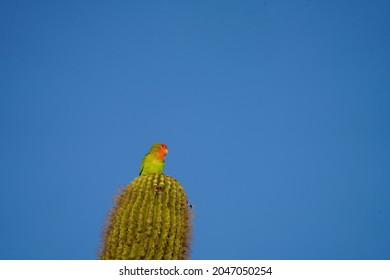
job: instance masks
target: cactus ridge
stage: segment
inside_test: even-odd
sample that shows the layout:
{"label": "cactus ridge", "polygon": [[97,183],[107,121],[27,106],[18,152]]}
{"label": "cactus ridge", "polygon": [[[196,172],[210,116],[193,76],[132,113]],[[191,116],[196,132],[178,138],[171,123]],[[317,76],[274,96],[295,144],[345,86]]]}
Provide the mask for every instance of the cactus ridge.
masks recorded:
{"label": "cactus ridge", "polygon": [[99,254],[101,259],[187,259],[190,253],[191,221],[191,214],[189,209],[186,195],[184,190],[180,183],[172,177],[162,174],[147,174],[136,178],[120,193],[116,197],[113,208],[110,212],[103,235],[103,240]]}

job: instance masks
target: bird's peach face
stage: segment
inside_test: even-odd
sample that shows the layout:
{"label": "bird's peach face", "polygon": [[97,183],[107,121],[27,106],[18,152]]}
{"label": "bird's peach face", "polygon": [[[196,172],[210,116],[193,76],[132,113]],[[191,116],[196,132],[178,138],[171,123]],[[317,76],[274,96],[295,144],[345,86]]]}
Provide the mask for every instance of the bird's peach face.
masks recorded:
{"label": "bird's peach face", "polygon": [[160,157],[163,158],[164,158],[167,153],[168,155],[168,149],[167,145],[163,144],[161,144],[158,151]]}

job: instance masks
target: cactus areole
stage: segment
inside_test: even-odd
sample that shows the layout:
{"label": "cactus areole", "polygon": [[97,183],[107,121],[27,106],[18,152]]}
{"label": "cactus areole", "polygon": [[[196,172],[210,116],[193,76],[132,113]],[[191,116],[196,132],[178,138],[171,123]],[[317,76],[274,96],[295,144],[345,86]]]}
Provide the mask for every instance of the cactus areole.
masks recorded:
{"label": "cactus areole", "polygon": [[184,189],[178,181],[172,177],[162,174],[147,174],[136,178],[117,196],[113,207],[110,212],[103,235],[103,241],[101,246],[100,255],[100,259],[117,260],[175,260],[188,259],[190,250],[191,222],[187,199]]}

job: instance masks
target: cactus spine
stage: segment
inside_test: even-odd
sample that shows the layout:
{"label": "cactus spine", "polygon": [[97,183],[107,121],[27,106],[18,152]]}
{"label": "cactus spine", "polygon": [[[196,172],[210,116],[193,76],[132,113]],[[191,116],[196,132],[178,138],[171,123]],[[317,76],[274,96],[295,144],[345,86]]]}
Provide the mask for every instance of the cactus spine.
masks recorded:
{"label": "cactus spine", "polygon": [[149,174],[135,178],[117,197],[113,208],[110,213],[106,227],[103,236],[103,241],[100,256],[101,259],[135,259],[153,260],[188,259],[189,255],[189,247],[191,232],[190,212],[188,208],[187,198],[184,190],[180,183],[175,179],[169,176],[162,174]]}

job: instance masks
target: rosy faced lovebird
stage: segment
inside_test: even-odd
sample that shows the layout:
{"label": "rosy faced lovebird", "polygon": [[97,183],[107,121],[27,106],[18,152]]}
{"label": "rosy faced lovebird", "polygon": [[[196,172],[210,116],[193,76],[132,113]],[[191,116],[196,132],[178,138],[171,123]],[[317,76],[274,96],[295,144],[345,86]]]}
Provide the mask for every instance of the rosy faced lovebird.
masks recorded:
{"label": "rosy faced lovebird", "polygon": [[161,143],[156,143],[151,146],[151,147],[149,151],[144,157],[142,161],[139,175],[152,174],[161,174],[164,168],[165,162],[165,156],[168,152],[168,148],[165,144]]}

